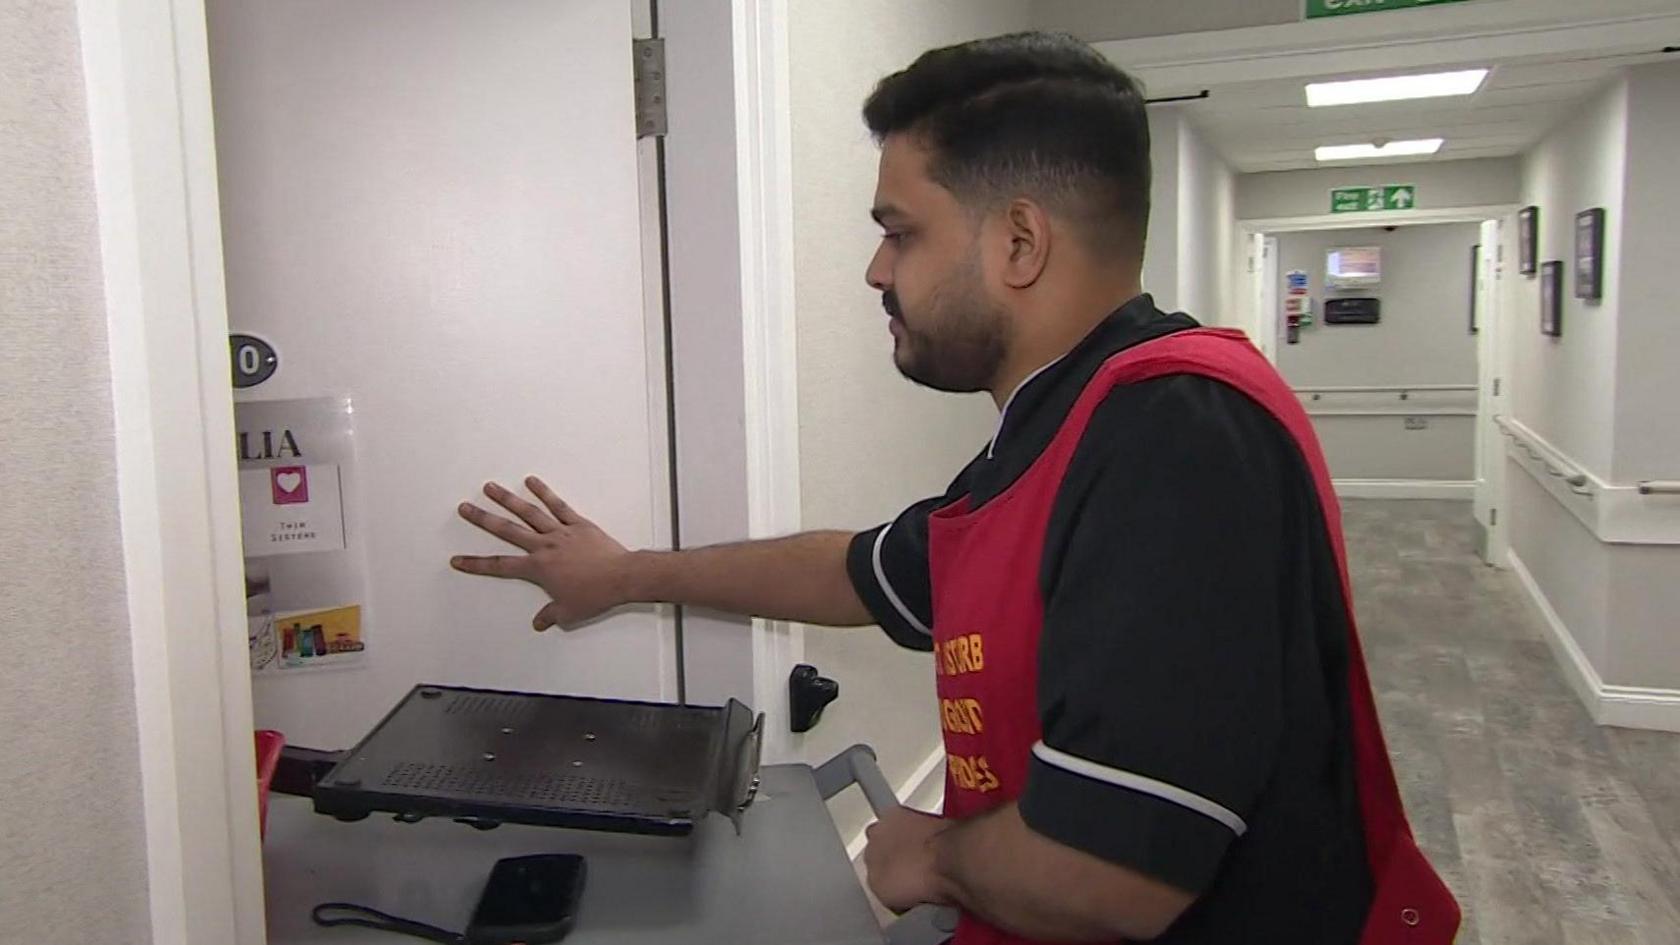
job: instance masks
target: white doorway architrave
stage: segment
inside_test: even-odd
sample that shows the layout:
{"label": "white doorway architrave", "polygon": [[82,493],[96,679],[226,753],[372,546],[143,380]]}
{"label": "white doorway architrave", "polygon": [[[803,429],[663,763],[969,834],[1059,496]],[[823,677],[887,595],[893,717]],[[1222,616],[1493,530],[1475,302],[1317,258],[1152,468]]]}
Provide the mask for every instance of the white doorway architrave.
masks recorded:
{"label": "white doorway architrave", "polygon": [[[1477,294],[1479,315],[1483,328],[1478,338],[1475,505],[1478,521],[1486,533],[1488,561],[1502,567],[1504,524],[1495,513],[1484,516],[1485,511],[1504,507],[1502,469],[1489,469],[1489,452],[1482,445],[1500,436],[1495,417],[1505,401],[1505,372],[1497,354],[1506,347],[1497,342],[1508,320],[1502,317],[1503,300],[1495,259],[1499,247],[1486,244],[1485,237],[1478,272],[1493,272],[1494,284],[1481,286]],[[1246,256],[1253,256],[1266,239],[1279,233],[1452,223],[1491,224],[1511,217],[1518,208],[1507,205],[1475,206],[1401,211],[1312,215],[1295,217],[1237,220],[1239,245],[1253,247]],[[1276,260],[1243,258],[1235,277],[1248,280],[1248,291],[1238,294],[1244,301],[1240,325],[1274,364],[1278,357],[1279,317]],[[1468,487],[1453,484],[1455,491]]]}
{"label": "white doorway architrave", "polygon": [[[1401,226],[1442,223],[1479,223],[1490,220],[1501,220],[1515,212],[1516,206],[1486,205],[1464,207],[1382,212],[1310,215],[1293,217],[1236,220],[1237,232],[1242,245],[1253,245],[1256,236],[1290,232],[1366,228],[1376,226]],[[1253,288],[1255,281],[1264,276],[1260,266],[1249,271],[1246,258],[1243,262],[1244,271],[1237,273],[1239,281],[1247,280],[1252,290],[1241,295],[1247,301],[1241,326],[1256,338],[1276,337],[1277,313],[1275,308],[1269,311],[1260,303],[1261,293]]]}

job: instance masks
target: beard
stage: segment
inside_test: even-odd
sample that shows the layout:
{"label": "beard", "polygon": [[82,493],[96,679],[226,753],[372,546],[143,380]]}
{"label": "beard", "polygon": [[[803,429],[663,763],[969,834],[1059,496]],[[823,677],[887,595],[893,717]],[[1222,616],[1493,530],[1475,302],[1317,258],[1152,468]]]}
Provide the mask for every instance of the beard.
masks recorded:
{"label": "beard", "polygon": [[895,291],[889,290],[883,294],[883,306],[899,328],[894,351],[894,363],[902,375],[913,382],[942,392],[967,393],[990,389],[1008,352],[1009,322],[1004,309],[985,296],[981,286],[977,259],[972,259],[935,289],[925,306],[911,318],[905,317]]}

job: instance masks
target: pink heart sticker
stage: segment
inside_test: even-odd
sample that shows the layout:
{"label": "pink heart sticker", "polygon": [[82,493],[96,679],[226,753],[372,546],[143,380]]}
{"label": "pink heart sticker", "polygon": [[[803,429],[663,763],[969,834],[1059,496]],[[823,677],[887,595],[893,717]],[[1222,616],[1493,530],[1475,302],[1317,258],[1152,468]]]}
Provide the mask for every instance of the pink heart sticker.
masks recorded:
{"label": "pink heart sticker", "polygon": [[271,480],[273,501],[275,505],[302,504],[309,502],[307,467],[277,467],[272,470]]}

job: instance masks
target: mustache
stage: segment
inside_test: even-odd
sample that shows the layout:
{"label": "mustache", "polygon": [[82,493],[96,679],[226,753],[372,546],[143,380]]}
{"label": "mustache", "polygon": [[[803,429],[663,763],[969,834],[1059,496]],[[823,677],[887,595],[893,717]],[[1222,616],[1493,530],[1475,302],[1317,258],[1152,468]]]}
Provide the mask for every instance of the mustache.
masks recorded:
{"label": "mustache", "polygon": [[902,320],[903,317],[902,312],[896,292],[892,290],[888,290],[882,294],[882,305],[888,315],[892,318]]}

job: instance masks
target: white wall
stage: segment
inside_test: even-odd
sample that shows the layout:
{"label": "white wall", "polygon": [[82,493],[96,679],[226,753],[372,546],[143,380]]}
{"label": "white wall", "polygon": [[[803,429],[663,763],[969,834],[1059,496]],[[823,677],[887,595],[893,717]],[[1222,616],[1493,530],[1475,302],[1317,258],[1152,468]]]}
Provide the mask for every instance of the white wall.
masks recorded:
{"label": "white wall", "polygon": [[[1568,279],[1563,304],[1563,338],[1550,340],[1539,332],[1539,277],[1520,274],[1516,229],[1508,225],[1504,253],[1507,278],[1512,283],[1503,331],[1510,353],[1510,405],[1513,416],[1588,470],[1608,479],[1613,436],[1616,343],[1617,279],[1605,279],[1605,300],[1592,307],[1572,298],[1573,279]],[[1626,149],[1627,87],[1618,81],[1544,139],[1523,158],[1521,203],[1540,207],[1536,260],[1570,260],[1573,213],[1597,205],[1607,208],[1606,260],[1618,259]],[[1585,658],[1602,675],[1608,667],[1611,639],[1608,594],[1612,579],[1612,551],[1514,463],[1507,463],[1510,550],[1532,576],[1541,595],[1560,618]]]}
{"label": "white wall", "polygon": [[[1671,299],[1673,262],[1680,245],[1673,223],[1680,210],[1680,192],[1670,172],[1680,143],[1680,66],[1663,64],[1632,69],[1546,137],[1523,161],[1522,202],[1540,207],[1538,259],[1565,261],[1562,338],[1546,338],[1539,333],[1539,279],[1516,274],[1515,228],[1506,227],[1505,267],[1512,285],[1507,326],[1513,416],[1598,479],[1624,487],[1643,477],[1680,477],[1680,387],[1673,370],[1680,348]],[[1680,731],[1680,641],[1674,634],[1674,614],[1680,611],[1680,545],[1607,544],[1513,462],[1508,468],[1511,550],[1532,576],[1537,596],[1556,614],[1564,633],[1588,665],[1575,665],[1566,645],[1558,648],[1567,670],[1589,684],[1600,680],[1613,702],[1618,686],[1657,691],[1641,695],[1640,719]],[[1576,212],[1598,206],[1606,210],[1604,293],[1598,304],[1574,299],[1573,222]],[[1636,499],[1633,516],[1672,499]]]}
{"label": "white wall", "polygon": [[1237,179],[1236,216],[1242,220],[1324,215],[1330,213],[1330,190],[1339,187],[1411,183],[1417,185],[1417,209],[1426,209],[1513,204],[1519,195],[1520,172],[1517,160],[1506,158],[1481,159],[1371,166],[1349,166],[1244,174]]}
{"label": "white wall", "polygon": [[0,206],[0,321],[6,333],[0,360],[0,475],[8,487],[0,505],[0,625],[7,639],[0,677],[0,891],[0,941],[19,942],[85,941],[147,943],[151,935],[131,642],[117,501],[110,355],[76,4],[70,0],[0,1]]}
{"label": "white wall", "polygon": [[[1409,225],[1392,230],[1373,228],[1287,232],[1278,234],[1280,282],[1277,295],[1284,296],[1283,275],[1292,269],[1306,270],[1317,316],[1326,297],[1372,296],[1382,300],[1381,322],[1374,325],[1327,325],[1321,320],[1302,331],[1300,344],[1279,347],[1278,366],[1294,386],[1442,384],[1475,384],[1477,378],[1475,338],[1468,330],[1471,272],[1470,248],[1480,240],[1478,223]],[[1376,246],[1382,250],[1383,282],[1367,289],[1325,291],[1324,282],[1327,250],[1346,246]]]}
{"label": "white wall", "polygon": [[1231,275],[1233,270],[1235,175],[1218,153],[1207,144],[1198,130],[1187,121],[1180,121],[1178,130],[1177,259],[1177,307],[1208,324],[1226,324],[1236,317]]}
{"label": "white wall", "polygon": [[[1511,332],[1513,413],[1518,419],[1574,459],[1608,479],[1611,471],[1618,350],[1619,280],[1606,278],[1602,302],[1592,303],[1573,298],[1573,218],[1577,211],[1600,206],[1607,210],[1605,260],[1620,260],[1627,125],[1627,85],[1619,82],[1546,138],[1524,161],[1522,204],[1540,207],[1537,261],[1564,260],[1563,337],[1555,340],[1539,333],[1539,276],[1520,276],[1510,267],[1518,287]],[[1514,248],[1507,248],[1506,260],[1515,260]]]}
{"label": "white wall", "polygon": [[1235,246],[1235,175],[1217,152],[1208,146],[1198,130],[1176,108],[1156,106],[1149,108],[1153,172],[1150,215],[1142,277],[1143,287],[1164,311],[1185,311],[1207,324],[1227,324],[1236,317],[1233,273]]}
{"label": "white wall", "polygon": [[[1680,64],[1664,63],[1630,69],[1627,96],[1627,138],[1622,227],[1608,226],[1616,242],[1607,241],[1608,288],[1616,290],[1617,323],[1614,429],[1610,468],[1616,482],[1629,483],[1651,478],[1680,479],[1680,378],[1673,369],[1680,360],[1680,324],[1674,305],[1674,262],[1680,255],[1680,189],[1673,172],[1675,155],[1680,152]],[[1680,546],[1619,547],[1614,548],[1609,622],[1615,633],[1604,673],[1609,681],[1634,686],[1680,689],[1680,642],[1673,633],[1675,613],[1680,613]],[[1650,498],[1643,502],[1674,504],[1675,499]]]}
{"label": "white wall", "polygon": [[1511,550],[1522,562],[1589,662],[1602,674],[1609,664],[1610,640],[1609,597],[1612,579],[1610,547],[1600,543],[1595,535],[1513,462],[1507,464],[1509,540]]}
{"label": "white wall", "polygon": [[[863,272],[879,234],[868,217],[878,154],[859,116],[862,103],[878,79],[907,65],[927,48],[1027,27],[1026,3],[1003,0],[861,0],[848,3],[789,3],[794,175],[794,196],[802,512],[805,527],[861,528],[881,523],[913,500],[940,492],[989,437],[996,413],[989,399],[936,394],[914,387],[896,373],[879,296],[865,285]],[[806,659],[841,684],[841,696],[803,743],[808,758],[819,761],[854,741],[873,743],[890,780],[899,785],[940,745],[930,659],[898,648],[877,631],[812,628],[805,635]],[[835,808],[842,835],[848,837],[867,820],[861,800],[853,795]]]}
{"label": "white wall", "polygon": [[1151,211],[1148,223],[1141,279],[1143,289],[1153,295],[1158,306],[1167,311],[1174,311],[1177,307],[1179,291],[1179,215],[1180,131],[1184,124],[1180,112],[1170,108],[1153,107],[1148,110],[1151,145],[1152,180],[1151,185]]}
{"label": "white wall", "polygon": [[1680,315],[1675,306],[1674,264],[1680,256],[1680,186],[1675,186],[1675,156],[1680,154],[1680,65],[1667,63],[1638,67],[1631,72],[1627,104],[1627,192],[1617,254],[1605,256],[1618,262],[1609,280],[1618,306],[1615,441],[1610,470],[1619,481],[1680,478],[1680,384],[1673,369],[1680,361]]}
{"label": "white wall", "polygon": [[[1292,386],[1475,385],[1478,381],[1475,338],[1468,330],[1471,272],[1470,249],[1479,240],[1479,225],[1468,223],[1405,226],[1390,232],[1382,228],[1305,231],[1279,234],[1279,300],[1284,296],[1284,274],[1295,269],[1307,271],[1317,322],[1301,331],[1299,343],[1278,345],[1277,364]],[[1308,402],[1333,475],[1339,479],[1386,479],[1466,482],[1474,477],[1474,416],[1429,415],[1431,408],[1474,409],[1475,391],[1459,393],[1418,393],[1401,403],[1397,395],[1323,394],[1321,400]],[[1328,297],[1375,296],[1382,302],[1382,321],[1375,325],[1330,325],[1323,322],[1325,252],[1338,246],[1379,246],[1383,253],[1383,282],[1369,290],[1328,292]],[[1331,412],[1361,409],[1407,409],[1428,422],[1427,430],[1408,429],[1403,416],[1324,416]]]}

